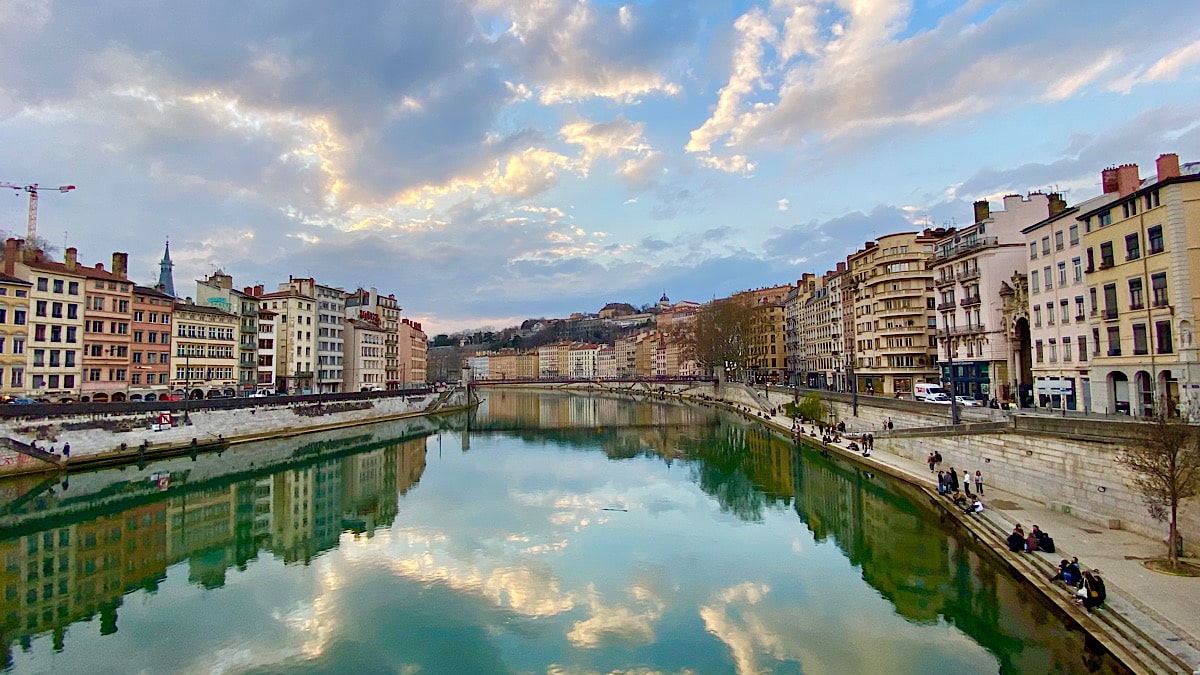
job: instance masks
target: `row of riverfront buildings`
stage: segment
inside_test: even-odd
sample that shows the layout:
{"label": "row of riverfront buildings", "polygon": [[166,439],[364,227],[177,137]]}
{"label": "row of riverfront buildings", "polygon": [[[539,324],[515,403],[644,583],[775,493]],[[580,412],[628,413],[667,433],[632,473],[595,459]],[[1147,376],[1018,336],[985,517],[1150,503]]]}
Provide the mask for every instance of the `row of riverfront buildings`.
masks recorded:
{"label": "row of riverfront buildings", "polygon": [[394,295],[382,296],[374,289],[349,292],[306,278],[291,278],[270,293],[261,285],[235,290],[231,276],[219,271],[196,283],[195,297],[176,296],[168,244],[161,263],[159,282],[141,286],[128,279],[128,253],[112,253],[112,266],[81,264],[76,248],[68,248],[61,263],[25,246],[23,240],[7,239],[4,249],[4,267],[0,277],[0,396],[52,402],[94,402],[226,397],[280,393],[302,394],[403,388],[425,382],[427,340],[420,324],[403,317]]}
{"label": "row of riverfront buildings", "polygon": [[[1071,205],[1058,193],[1005,196],[996,211],[987,200],[976,202],[971,226],[891,233],[868,242],[822,275],[805,274],[796,283],[751,290],[730,296],[753,308],[743,374],[750,380],[909,398],[918,382],[938,383],[960,395],[983,401],[1140,416],[1152,413],[1157,405],[1194,414],[1200,399],[1200,354],[1193,333],[1200,302],[1200,163],[1181,165],[1177,154],[1159,156],[1154,176],[1142,177],[1135,163],[1103,169],[1101,193]],[[564,342],[524,352],[500,351],[468,357],[474,377],[484,379],[663,377],[706,375],[689,356],[686,325],[701,307],[695,303],[670,304],[664,296],[654,315],[657,325],[606,344]]]}

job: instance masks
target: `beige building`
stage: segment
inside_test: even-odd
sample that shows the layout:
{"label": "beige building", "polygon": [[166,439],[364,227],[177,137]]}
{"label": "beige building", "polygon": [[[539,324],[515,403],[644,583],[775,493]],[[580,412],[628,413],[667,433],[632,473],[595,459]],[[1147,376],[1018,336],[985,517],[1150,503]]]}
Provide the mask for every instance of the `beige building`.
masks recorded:
{"label": "beige building", "polygon": [[29,281],[31,285],[29,292],[28,336],[23,341],[14,336],[13,354],[25,353],[27,360],[24,372],[26,391],[31,398],[56,402],[77,401],[81,390],[84,337],[84,289],[86,278],[77,260],[77,251],[74,247],[66,249],[63,263],[48,260],[39,252],[25,251],[21,240],[8,239],[5,250],[6,271],[12,261],[12,276]]}
{"label": "beige building", "polygon": [[133,310],[131,324],[132,337],[129,399],[153,401],[171,393],[172,370],[171,365],[174,298],[155,288],[134,285],[133,293]]}
{"label": "beige building", "polygon": [[276,393],[276,362],[277,312],[259,308],[257,316],[258,335],[257,352],[257,371],[256,382],[257,392],[268,395]]}
{"label": "beige building", "polygon": [[383,390],[386,384],[386,330],[377,322],[360,319],[346,319],[345,324],[344,343],[347,349],[344,359],[344,382],[348,392]]}
{"label": "beige building", "polygon": [[216,308],[187,302],[177,302],[174,308],[175,331],[172,346],[174,373],[172,388],[176,394],[192,399],[227,397],[237,396],[237,334],[240,321],[238,316]]}
{"label": "beige building", "polygon": [[910,396],[917,382],[938,382],[936,333],[937,327],[932,266],[935,244],[953,232],[941,228],[885,235],[848,258],[849,280],[854,290],[855,378],[858,391],[882,395]]}
{"label": "beige building", "polygon": [[27,358],[25,351],[25,345],[28,335],[29,294],[32,284],[14,276],[10,271],[12,257],[5,257],[6,271],[0,275],[0,399],[7,400],[8,397],[20,397],[25,395],[25,374]]}
{"label": "beige building", "polygon": [[314,369],[316,354],[316,299],[284,285],[284,289],[273,293],[264,293],[262,285],[252,288],[253,295],[259,300],[259,310],[269,310],[276,313],[275,344],[276,388],[280,394],[314,394]]}
{"label": "beige building", "polygon": [[401,383],[400,372],[400,338],[401,310],[393,294],[382,297],[374,287],[368,290],[360,288],[346,297],[345,304],[347,318],[365,318],[359,315],[363,312],[369,313],[365,320],[370,320],[370,315],[378,316],[381,327],[385,330],[385,368],[386,388],[392,389],[399,388]]}
{"label": "beige building", "polygon": [[344,322],[346,315],[346,294],[344,290],[316,283],[314,279],[290,277],[288,283],[280,284],[279,291],[292,291],[314,299],[312,317],[314,321],[315,365],[313,393],[336,393],[343,390],[344,347]]}
{"label": "beige building", "polygon": [[747,351],[747,373],[752,382],[786,383],[785,360],[785,303],[792,286],[786,285],[756,289],[735,294],[734,299],[748,303],[751,309],[749,345]]}
{"label": "beige building", "polygon": [[1200,162],[1180,167],[1178,156],[1169,153],[1157,159],[1157,177],[1143,182],[1135,163],[1107,169],[1102,173],[1103,194],[1116,194],[1114,201],[1078,214],[1086,253],[1085,282],[1087,286],[1092,331],[1091,388],[1093,410],[1139,416],[1154,414],[1157,405],[1195,417],[1200,404],[1200,358],[1193,333],[1200,291],[1200,211]]}
{"label": "beige building", "polygon": [[196,304],[211,306],[239,317],[238,344],[237,384],[238,394],[245,397],[257,390],[258,360],[258,300],[254,297],[250,288],[240,291],[233,289],[233,277],[219,270],[205,279],[196,281]]}
{"label": "beige building", "polygon": [[1034,194],[1026,196],[1010,195],[1003,197],[1003,210],[992,211],[986,199],[974,204],[974,223],[942,238],[935,245],[933,272],[937,298],[940,379],[943,387],[955,394],[982,401],[991,399],[1006,400],[1017,392],[1016,371],[1009,368],[1014,348],[1003,320],[1003,299],[1000,293],[1002,285],[1015,274],[1024,274],[1027,265],[1025,229],[1067,208],[1060,195]]}

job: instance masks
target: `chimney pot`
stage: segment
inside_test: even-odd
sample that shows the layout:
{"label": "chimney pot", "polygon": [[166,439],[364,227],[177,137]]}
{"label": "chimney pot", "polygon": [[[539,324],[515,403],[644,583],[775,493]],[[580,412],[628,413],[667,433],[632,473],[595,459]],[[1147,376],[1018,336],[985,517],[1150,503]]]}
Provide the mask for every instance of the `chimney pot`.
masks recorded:
{"label": "chimney pot", "polygon": [[1059,214],[1066,210],[1067,205],[1060,193],[1052,193],[1049,195],[1048,210],[1049,216],[1054,216]]}
{"label": "chimney pot", "polygon": [[70,247],[65,250],[64,259],[64,265],[67,270],[74,271],[77,266],[77,249],[74,247]]}
{"label": "chimney pot", "polygon": [[114,252],[112,256],[112,270],[113,274],[122,278],[126,278],[127,274],[128,258],[128,253]]}
{"label": "chimney pot", "polygon": [[1122,197],[1127,196],[1138,190],[1141,182],[1138,166],[1137,164],[1127,164],[1120,166],[1117,170],[1117,179],[1118,191]]}

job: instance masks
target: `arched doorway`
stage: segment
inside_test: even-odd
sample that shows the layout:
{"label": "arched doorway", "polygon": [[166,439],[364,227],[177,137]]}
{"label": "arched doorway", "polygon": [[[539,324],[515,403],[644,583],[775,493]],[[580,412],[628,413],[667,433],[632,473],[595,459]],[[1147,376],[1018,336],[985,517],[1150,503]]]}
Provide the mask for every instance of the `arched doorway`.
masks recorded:
{"label": "arched doorway", "polygon": [[156,401],[157,399],[157,395],[152,393],[150,394],[146,394],[144,398],[144,400],[149,402],[152,401]]}
{"label": "arched doorway", "polygon": [[190,399],[195,400],[204,400],[204,392],[200,389],[194,389],[189,396]]}
{"label": "arched doorway", "polygon": [[1005,391],[1005,397],[1015,397],[1019,405],[1024,406],[1033,399],[1032,351],[1031,331],[1028,318],[1023,316],[1015,320],[1013,329],[1015,348],[1014,378],[1017,391]]}
{"label": "arched doorway", "polygon": [[1173,417],[1179,416],[1180,412],[1178,408],[1180,402],[1179,383],[1170,370],[1164,370],[1159,374],[1157,390],[1161,400],[1162,410],[1168,415]]}
{"label": "arched doorway", "polygon": [[126,399],[126,394],[119,392],[115,392],[111,398],[112,402],[124,402]]}
{"label": "arched doorway", "polygon": [[1109,397],[1113,404],[1113,412],[1120,414],[1131,414],[1130,397],[1130,390],[1128,377],[1122,371],[1114,371],[1109,374],[1108,379]]}
{"label": "arched doorway", "polygon": [[1138,371],[1135,375],[1137,410],[1137,415],[1144,417],[1150,417],[1154,415],[1154,389],[1151,376],[1147,371]]}
{"label": "arched doorway", "polygon": [[92,396],[92,402],[96,402],[101,403],[109,401],[109,394],[102,392],[101,393],[97,393]]}

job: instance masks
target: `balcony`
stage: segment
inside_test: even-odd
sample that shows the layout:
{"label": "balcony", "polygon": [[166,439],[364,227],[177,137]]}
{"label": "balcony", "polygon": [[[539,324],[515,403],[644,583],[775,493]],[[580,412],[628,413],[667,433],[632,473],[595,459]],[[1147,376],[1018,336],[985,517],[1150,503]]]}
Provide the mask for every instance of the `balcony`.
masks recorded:
{"label": "balcony", "polygon": [[1107,356],[1121,356],[1121,348],[1116,348],[1114,349],[1109,349],[1107,352]]}
{"label": "balcony", "polygon": [[918,324],[918,325],[883,327],[874,332],[880,335],[905,334],[925,334],[930,327]]}
{"label": "balcony", "polygon": [[943,278],[941,277],[935,278],[935,284],[938,288],[942,288],[948,286],[954,285],[956,282],[956,278],[952,275]]}
{"label": "balcony", "polygon": [[983,324],[970,324],[965,326],[956,326],[948,328],[945,332],[951,335],[961,335],[987,332]]}
{"label": "balcony", "polygon": [[950,310],[954,309],[955,305],[954,301],[948,301],[939,303],[936,308],[939,311],[943,311]]}
{"label": "balcony", "polygon": [[987,248],[998,246],[998,239],[995,237],[978,237],[957,244],[947,249],[940,250],[935,253],[935,260],[944,260],[949,259],[975,251]]}
{"label": "balcony", "polygon": [[1103,319],[1107,321],[1115,320],[1118,318],[1119,314],[1118,310],[1115,308],[1106,308],[1103,312]]}
{"label": "balcony", "polygon": [[960,303],[963,308],[977,306],[981,304],[981,299],[979,295],[963,298]]}
{"label": "balcony", "polygon": [[956,275],[956,279],[961,282],[973,280],[980,277],[980,272],[979,268],[973,268],[965,271],[961,271]]}

